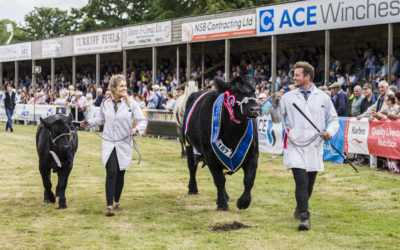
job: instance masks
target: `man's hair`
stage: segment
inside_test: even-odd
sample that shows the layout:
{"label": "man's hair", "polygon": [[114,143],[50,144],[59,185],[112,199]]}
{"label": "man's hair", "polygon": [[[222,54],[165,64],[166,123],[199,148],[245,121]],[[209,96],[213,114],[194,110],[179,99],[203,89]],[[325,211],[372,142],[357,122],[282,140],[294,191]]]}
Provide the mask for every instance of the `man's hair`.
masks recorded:
{"label": "man's hair", "polygon": [[304,76],[309,75],[310,77],[310,81],[313,81],[314,75],[314,68],[307,62],[303,61],[299,61],[294,66],[293,65],[294,69],[301,68],[303,69],[303,74]]}

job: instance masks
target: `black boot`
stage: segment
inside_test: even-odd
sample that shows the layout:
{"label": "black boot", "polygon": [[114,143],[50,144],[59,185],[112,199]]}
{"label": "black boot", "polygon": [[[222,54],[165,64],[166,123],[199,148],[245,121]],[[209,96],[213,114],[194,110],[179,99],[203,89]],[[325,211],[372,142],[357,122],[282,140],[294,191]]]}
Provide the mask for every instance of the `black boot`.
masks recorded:
{"label": "black boot", "polygon": [[310,230],[311,227],[310,214],[309,212],[302,212],[304,213],[300,213],[300,223],[298,227],[298,230],[301,231],[306,230]]}
{"label": "black boot", "polygon": [[10,131],[13,132],[13,128],[10,128]]}

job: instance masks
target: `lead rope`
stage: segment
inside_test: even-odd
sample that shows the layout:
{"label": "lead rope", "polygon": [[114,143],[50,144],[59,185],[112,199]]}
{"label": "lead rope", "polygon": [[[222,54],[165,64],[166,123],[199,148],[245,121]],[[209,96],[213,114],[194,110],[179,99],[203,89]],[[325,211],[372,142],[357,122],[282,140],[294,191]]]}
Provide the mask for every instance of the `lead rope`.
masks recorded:
{"label": "lead rope", "polygon": [[[325,129],[315,134],[310,138],[303,141],[295,141],[291,136],[289,131],[290,131],[286,126],[286,124],[284,120],[282,120],[282,124],[285,132],[288,137],[289,141],[294,145],[300,147],[305,147],[316,141],[318,141],[315,147],[319,147],[323,140],[322,140],[321,136],[326,131]],[[272,104],[270,108],[266,114],[264,115],[267,116],[272,112],[274,103]],[[284,117],[282,113],[281,112],[281,116]],[[271,98],[272,97],[268,98],[271,99]],[[330,146],[330,141],[329,144]]]}
{"label": "lead rope", "polygon": [[137,147],[137,143],[133,136],[129,134],[129,135],[121,139],[117,140],[113,140],[107,139],[103,137],[97,132],[97,131],[90,129],[94,127],[92,127],[88,125],[90,131],[95,133],[97,136],[103,140],[110,142],[117,142],[125,140],[128,138],[130,138],[130,142],[128,143],[132,149],[133,147],[137,153],[139,157],[138,164],[139,165],[141,161],[141,155]]}

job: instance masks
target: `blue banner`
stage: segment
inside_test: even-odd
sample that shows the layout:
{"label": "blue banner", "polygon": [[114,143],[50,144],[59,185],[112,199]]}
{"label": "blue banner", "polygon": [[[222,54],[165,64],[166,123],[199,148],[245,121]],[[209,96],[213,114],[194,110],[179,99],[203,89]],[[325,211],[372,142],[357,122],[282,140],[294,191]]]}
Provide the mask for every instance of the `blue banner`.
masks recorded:
{"label": "blue banner", "polygon": [[[346,124],[347,117],[339,117],[339,128],[337,132],[330,142],[337,149],[343,154],[344,137],[344,133]],[[324,161],[330,161],[342,164],[344,160],[329,144],[328,142],[324,142],[324,152],[323,157]]]}

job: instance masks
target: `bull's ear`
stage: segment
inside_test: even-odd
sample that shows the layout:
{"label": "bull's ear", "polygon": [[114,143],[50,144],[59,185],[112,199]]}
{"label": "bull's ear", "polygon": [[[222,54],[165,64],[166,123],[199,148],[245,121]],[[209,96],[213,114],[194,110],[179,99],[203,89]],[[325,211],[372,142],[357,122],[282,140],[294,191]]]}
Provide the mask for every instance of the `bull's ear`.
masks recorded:
{"label": "bull's ear", "polygon": [[68,124],[71,124],[73,119],[73,117],[72,113],[69,113],[68,120],[67,118]]}
{"label": "bull's ear", "polygon": [[41,125],[42,123],[44,127],[48,129],[50,129],[51,126],[50,125],[46,120],[45,122],[45,118],[44,120],[41,116],[40,119]]}
{"label": "bull's ear", "polygon": [[230,82],[226,82],[216,77],[214,79],[215,85],[218,91],[219,92],[221,93],[227,91],[225,90],[230,90],[231,85]]}

